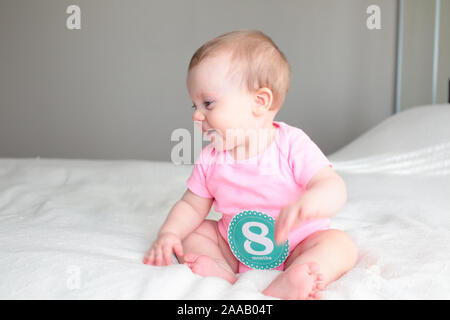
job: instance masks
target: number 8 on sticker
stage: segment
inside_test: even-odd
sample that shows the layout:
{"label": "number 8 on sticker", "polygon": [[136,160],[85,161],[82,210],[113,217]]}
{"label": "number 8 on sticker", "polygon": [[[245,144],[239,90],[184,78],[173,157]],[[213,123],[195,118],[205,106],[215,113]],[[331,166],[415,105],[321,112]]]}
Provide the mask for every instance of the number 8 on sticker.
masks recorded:
{"label": "number 8 on sticker", "polygon": [[228,242],[231,250],[238,260],[248,267],[255,269],[272,269],[277,267],[284,262],[288,255],[289,251],[289,244],[287,240],[283,245],[276,245],[274,239],[274,230],[275,224],[273,218],[260,212],[254,211],[243,211],[236,215],[230,223],[228,230]]}

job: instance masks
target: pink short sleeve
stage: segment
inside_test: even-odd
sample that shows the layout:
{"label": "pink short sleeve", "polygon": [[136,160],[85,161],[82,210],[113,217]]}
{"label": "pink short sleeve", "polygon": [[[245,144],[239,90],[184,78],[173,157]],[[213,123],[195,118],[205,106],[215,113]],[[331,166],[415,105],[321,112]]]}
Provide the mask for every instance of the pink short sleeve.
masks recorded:
{"label": "pink short sleeve", "polygon": [[193,170],[190,176],[187,181],[187,188],[197,195],[206,198],[214,198],[209,191],[207,185],[207,174],[209,167],[212,149],[211,144],[203,148],[194,166]]}
{"label": "pink short sleeve", "polygon": [[289,159],[296,183],[304,187],[305,189],[311,178],[322,168],[328,166],[332,167],[330,162],[316,144],[300,129],[296,128],[292,133],[290,137],[290,150]]}

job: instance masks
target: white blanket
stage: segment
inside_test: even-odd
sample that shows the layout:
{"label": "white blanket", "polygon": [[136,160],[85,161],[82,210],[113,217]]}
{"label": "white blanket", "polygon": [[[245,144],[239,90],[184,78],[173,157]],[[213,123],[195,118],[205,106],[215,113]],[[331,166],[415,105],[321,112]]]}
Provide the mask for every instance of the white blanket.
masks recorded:
{"label": "white blanket", "polygon": [[[250,271],[241,275],[235,286],[215,277],[203,278],[192,273],[188,267],[177,264],[167,267],[154,267],[142,264],[142,259],[172,206],[183,194],[192,166],[176,166],[169,162],[61,160],[57,159],[0,159],[0,299],[271,299],[260,293],[280,271]],[[332,226],[346,231],[354,238],[360,248],[357,266],[323,291],[323,299],[450,299],[450,105],[417,107],[388,119],[329,158],[347,183],[349,197],[347,205],[332,221]],[[213,211],[210,218],[218,218]]]}

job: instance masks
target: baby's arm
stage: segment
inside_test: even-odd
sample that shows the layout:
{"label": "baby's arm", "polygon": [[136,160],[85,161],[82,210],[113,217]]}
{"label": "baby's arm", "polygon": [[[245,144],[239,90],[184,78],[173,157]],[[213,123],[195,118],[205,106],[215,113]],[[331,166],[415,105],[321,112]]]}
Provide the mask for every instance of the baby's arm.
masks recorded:
{"label": "baby's arm", "polygon": [[317,219],[318,218],[328,218],[333,216],[339,212],[344,206],[347,200],[346,186],[342,178],[331,168],[327,166],[319,171],[312,177],[307,186],[307,190],[299,200],[299,202],[314,202],[313,210],[305,211],[303,218]]}
{"label": "baby's arm", "polygon": [[195,230],[207,216],[210,210],[214,198],[205,198],[198,196],[187,189],[182,198],[174,205],[159,232],[157,238],[148,252],[143,262],[147,264],[161,266],[163,263],[163,258],[166,265],[170,265],[172,252],[174,252],[179,256],[183,256],[183,250],[181,242],[184,238]]}
{"label": "baby's arm", "polygon": [[312,219],[329,218],[333,216],[343,208],[347,200],[346,186],[342,178],[331,168],[327,166],[320,170],[312,177],[308,183],[306,190],[297,201],[283,208],[280,213],[276,222],[275,231],[275,240],[280,243],[285,241],[290,231],[306,221]]}

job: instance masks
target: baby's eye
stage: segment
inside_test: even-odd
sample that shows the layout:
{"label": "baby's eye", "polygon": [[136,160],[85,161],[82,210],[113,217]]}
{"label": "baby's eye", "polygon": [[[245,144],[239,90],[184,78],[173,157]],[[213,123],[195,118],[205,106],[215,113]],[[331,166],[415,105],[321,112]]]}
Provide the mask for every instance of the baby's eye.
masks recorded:
{"label": "baby's eye", "polygon": [[204,104],[207,109],[212,103],[211,101],[205,101]]}
{"label": "baby's eye", "polygon": [[[205,107],[205,108],[209,110],[210,108],[211,110],[210,105],[214,102],[210,101],[204,101],[203,104]],[[194,103],[192,106],[192,109],[197,110],[197,107]]]}

